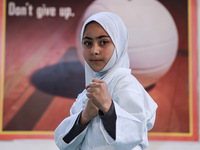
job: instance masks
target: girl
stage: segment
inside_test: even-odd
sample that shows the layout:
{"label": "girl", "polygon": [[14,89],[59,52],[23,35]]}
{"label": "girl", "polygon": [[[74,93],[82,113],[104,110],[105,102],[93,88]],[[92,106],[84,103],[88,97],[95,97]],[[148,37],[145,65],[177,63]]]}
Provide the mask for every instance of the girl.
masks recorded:
{"label": "girl", "polygon": [[128,45],[128,36],[126,28],[120,17],[115,14],[107,12],[102,12],[94,15],[87,19],[82,28],[81,36],[82,46],[82,51],[85,61],[85,65],[86,87],[83,92],[79,94],[70,111],[70,116],[62,121],[55,131],[55,141],[58,147],[62,150],[140,150],[146,148],[148,145],[148,141],[147,132],[153,127],[156,114],[157,104],[152,99],[142,86],[132,74],[129,68],[129,59],[127,51]]}

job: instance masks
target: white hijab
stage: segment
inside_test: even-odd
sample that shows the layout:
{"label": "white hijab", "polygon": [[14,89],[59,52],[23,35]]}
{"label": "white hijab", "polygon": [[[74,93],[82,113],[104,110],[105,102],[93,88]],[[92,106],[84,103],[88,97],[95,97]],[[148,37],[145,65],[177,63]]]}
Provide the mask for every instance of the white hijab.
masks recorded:
{"label": "white hijab", "polygon": [[93,21],[94,21],[100,24],[108,34],[114,43],[115,49],[111,58],[104,68],[101,71],[97,72],[93,71],[86,61],[85,62],[85,73],[86,85],[90,84],[93,78],[98,78],[103,80],[103,78],[109,74],[109,73],[118,68],[129,68],[129,59],[127,51],[128,45],[128,35],[126,27],[124,23],[120,17],[115,14],[108,12],[102,12],[95,14],[88,18],[85,22],[82,28],[81,33],[81,43],[82,41],[82,40],[85,28],[87,24]]}

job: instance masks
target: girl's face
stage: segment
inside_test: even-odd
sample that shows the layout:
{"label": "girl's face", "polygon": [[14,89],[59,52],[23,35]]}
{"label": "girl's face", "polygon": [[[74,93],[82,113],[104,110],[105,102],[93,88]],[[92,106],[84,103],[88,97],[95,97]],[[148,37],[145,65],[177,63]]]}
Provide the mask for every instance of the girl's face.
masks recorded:
{"label": "girl's face", "polygon": [[103,29],[101,25],[95,22],[90,22],[86,27],[83,36],[82,45],[83,51],[83,55],[85,60],[92,69],[93,71],[97,72],[103,69],[110,59],[112,55],[115,48],[115,47],[111,39],[104,29]]}

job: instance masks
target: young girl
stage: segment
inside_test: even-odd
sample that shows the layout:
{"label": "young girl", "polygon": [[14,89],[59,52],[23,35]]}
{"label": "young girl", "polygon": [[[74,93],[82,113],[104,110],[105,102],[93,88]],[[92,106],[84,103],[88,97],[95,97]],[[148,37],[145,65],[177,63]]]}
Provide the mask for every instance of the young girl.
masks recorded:
{"label": "young girl", "polygon": [[55,141],[58,147],[62,150],[140,150],[146,148],[148,145],[148,141],[147,132],[153,127],[156,114],[157,104],[152,99],[142,86],[132,74],[129,68],[129,59],[127,51],[128,45],[128,36],[126,28],[120,17],[115,14],[107,12],[102,12],[94,15],[87,19],[82,28],[81,36],[82,46],[82,51],[85,61],[85,65],[86,87],[83,92],[79,94],[70,111],[70,116],[62,121],[55,131]]}

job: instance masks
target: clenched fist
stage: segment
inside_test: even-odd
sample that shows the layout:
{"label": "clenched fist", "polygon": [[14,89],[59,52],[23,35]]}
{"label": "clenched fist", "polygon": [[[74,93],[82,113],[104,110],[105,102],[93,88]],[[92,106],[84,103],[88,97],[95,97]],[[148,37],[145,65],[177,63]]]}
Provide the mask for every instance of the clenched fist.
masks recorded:
{"label": "clenched fist", "polygon": [[89,84],[86,88],[87,92],[86,96],[87,94],[88,99],[90,99],[97,108],[101,110],[104,114],[108,111],[112,103],[109,93],[108,88],[106,82],[98,79],[93,79],[91,84]]}
{"label": "clenched fist", "polygon": [[87,86],[86,87],[88,100],[87,104],[85,108],[82,112],[80,122],[81,125],[84,125],[97,116],[98,112],[98,110],[101,110],[104,114],[109,110],[112,103],[108,90],[108,88],[106,82],[98,79],[93,79],[91,84],[90,84]]}

